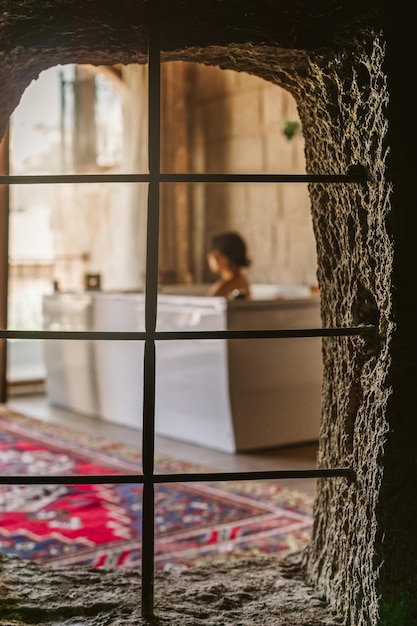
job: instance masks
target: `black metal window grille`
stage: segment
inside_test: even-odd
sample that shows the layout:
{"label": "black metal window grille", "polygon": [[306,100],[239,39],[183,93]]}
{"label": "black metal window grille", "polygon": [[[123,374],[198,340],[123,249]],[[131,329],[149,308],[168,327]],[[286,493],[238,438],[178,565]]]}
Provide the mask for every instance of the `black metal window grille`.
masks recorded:
{"label": "black metal window grille", "polygon": [[148,183],[145,302],[145,332],[57,331],[42,331],[0,330],[0,339],[81,340],[141,340],[145,343],[143,390],[142,475],[20,476],[9,475],[0,477],[0,484],[106,484],[135,483],[143,485],[142,506],[142,575],[141,609],[144,619],[154,615],[154,486],[161,483],[301,478],[317,478],[344,477],[350,481],[354,476],[350,467],[318,468],[311,470],[293,470],[160,474],[154,474],[156,353],[155,347],[158,340],[229,339],[267,339],[303,337],[335,337],[361,335],[365,336],[374,331],[375,326],[365,326],[338,328],[311,328],[292,330],[176,331],[157,332],[156,327],[158,283],[159,193],[161,184],[175,182],[196,183],[248,183],[252,182],[273,183],[297,182],[302,183],[318,182],[323,183],[366,183],[366,174],[360,166],[355,165],[345,174],[330,175],[322,174],[291,175],[265,174],[180,174],[160,173],[160,49],[157,18],[150,20],[148,57],[149,73],[148,101],[149,113],[149,172],[141,174],[111,174],[0,176],[0,184],[45,184],[102,182],[107,183]]}

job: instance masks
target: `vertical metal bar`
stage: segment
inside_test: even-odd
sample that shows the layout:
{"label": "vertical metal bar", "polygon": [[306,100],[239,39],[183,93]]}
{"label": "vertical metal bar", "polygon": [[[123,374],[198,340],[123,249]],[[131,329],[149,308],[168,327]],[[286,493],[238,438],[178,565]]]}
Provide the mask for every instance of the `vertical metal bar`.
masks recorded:
{"label": "vertical metal bar", "polygon": [[142,502],[142,571],[141,575],[142,581],[142,617],[148,618],[153,616],[154,594],[154,485],[153,480],[154,466],[154,423],[155,369],[155,343],[151,340],[146,340],[144,358],[144,398],[143,421],[143,472],[144,476]]}
{"label": "vertical metal bar", "polygon": [[155,1],[150,12],[148,66],[149,71],[148,82],[148,119],[149,167],[150,179],[148,192],[146,271],[145,294],[145,325],[146,333],[144,359],[144,398],[143,417],[142,462],[144,477],[142,507],[142,615],[146,619],[153,617],[154,599],[154,457],[155,435],[155,399],[156,365],[155,335],[157,311],[158,276],[159,209],[160,157],[160,53],[157,18],[159,12]]}
{"label": "vertical metal bar", "polygon": [[[1,299],[0,316],[0,328],[7,329],[8,322],[8,294],[9,260],[9,206],[10,196],[9,185],[5,184],[0,186],[0,243],[1,247],[0,268],[0,295]],[[7,400],[7,340],[4,339],[0,341],[0,402],[4,404]],[[5,175],[9,175],[9,130],[8,128],[0,143],[0,174]]]}

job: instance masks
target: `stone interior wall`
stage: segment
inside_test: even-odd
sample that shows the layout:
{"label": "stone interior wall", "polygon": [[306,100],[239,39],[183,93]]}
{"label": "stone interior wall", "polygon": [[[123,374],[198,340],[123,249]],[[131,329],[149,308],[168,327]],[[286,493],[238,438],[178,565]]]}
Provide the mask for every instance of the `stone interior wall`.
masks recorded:
{"label": "stone interior wall", "polygon": [[[305,173],[304,142],[295,99],[283,88],[244,72],[236,72],[194,63],[176,62],[165,64],[162,69],[162,170],[168,172],[260,174],[265,173]],[[211,235],[224,230],[237,230],[246,238],[253,263],[247,273],[253,282],[316,285],[316,250],[307,184],[200,184],[184,185],[178,183],[162,187],[160,264],[164,273],[175,276],[178,282],[205,282],[214,279],[207,268],[206,257]],[[284,133],[287,121],[298,124],[295,134],[289,139]]]}

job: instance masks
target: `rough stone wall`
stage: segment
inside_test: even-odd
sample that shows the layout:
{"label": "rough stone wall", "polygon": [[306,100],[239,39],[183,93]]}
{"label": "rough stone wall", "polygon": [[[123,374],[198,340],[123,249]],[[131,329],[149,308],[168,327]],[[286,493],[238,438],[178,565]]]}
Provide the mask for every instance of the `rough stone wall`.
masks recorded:
{"label": "rough stone wall", "polygon": [[417,512],[414,494],[416,427],[415,421],[416,399],[413,371],[415,291],[406,284],[405,277],[415,276],[416,263],[411,251],[410,231],[413,221],[410,209],[416,194],[410,187],[411,150],[395,154],[400,145],[395,122],[404,113],[403,100],[389,85],[386,58],[387,41],[380,35],[372,36],[332,57],[311,57],[309,78],[300,80],[301,87],[297,100],[305,131],[307,170],[318,172],[326,165],[332,171],[345,171],[350,165],[359,163],[367,169],[369,180],[367,184],[309,186],[318,249],[319,283],[322,294],[322,316],[324,326],[376,325],[379,334],[367,339],[327,339],[323,341],[324,377],[319,462],[321,466],[348,466],[354,470],[354,481],[320,480],[316,504],[313,537],[306,556],[308,579],[320,586],[352,626],[415,624],[417,620],[416,583],[416,543],[409,525]]}
{"label": "rough stone wall", "polygon": [[222,561],[181,571],[164,572],[158,571],[155,578],[155,591],[156,619],[146,619],[141,616],[140,598],[141,594],[141,577],[138,571],[102,570],[87,567],[53,569],[11,558],[3,559],[0,554],[0,565],[2,577],[0,581],[0,623],[4,626],[105,626],[267,626],[341,626],[340,619],[324,601],[319,592],[304,584],[300,572],[299,555],[287,559],[285,563],[275,557],[256,557],[227,562]]}
{"label": "rough stone wall", "polygon": [[393,325],[391,303],[393,248],[387,229],[390,190],[385,178],[386,152],[385,148],[387,91],[383,72],[384,42],[377,38],[365,47],[344,53],[328,62],[318,58],[310,65],[311,75],[300,91],[299,105],[306,133],[308,170],[315,171],[345,172],[351,164],[361,163],[369,171],[369,182],[365,184],[337,185],[310,185],[313,215],[319,254],[319,282],[322,292],[322,316],[324,326],[355,326],[361,324],[375,324],[381,334],[381,341],[352,338],[327,339],[322,342],[325,371],[319,461],[320,466],[353,467],[356,479],[350,483],[342,479],[320,481],[313,536],[308,555],[309,578],[320,584],[349,618],[348,623],[357,626],[379,623],[379,569],[382,565],[379,500],[383,473],[384,448],[388,429],[386,414],[390,390],[385,384],[390,364],[389,345]]}
{"label": "rough stone wall", "polygon": [[[406,296],[408,263],[412,247],[410,208],[407,204],[407,184],[411,191],[409,168],[404,191],[393,189],[388,174],[396,155],[400,154],[401,141],[387,131],[386,106],[390,105],[384,72],[384,41],[369,27],[357,40],[351,35],[370,3],[295,2],[284,8],[277,1],[273,21],[262,12],[273,3],[242,3],[212,2],[210,7],[225,19],[217,23],[212,14],[181,22],[168,42],[166,59],[190,60],[253,73],[290,90],[297,102],[305,136],[307,171],[340,173],[356,162],[368,167],[370,178],[368,184],[311,185],[312,213],[318,248],[319,282],[323,297],[323,321],[325,325],[371,323],[378,325],[379,339],[328,339],[323,343],[324,363],[323,417],[319,464],[325,466],[350,465],[356,476],[352,484],[343,479],[322,479],[316,505],[313,539],[305,561],[308,578],[323,590],[333,606],[340,608],[350,626],[413,626],[416,622],[416,603],[415,476],[415,390],[409,391],[415,377],[415,351],[409,331],[414,326],[404,322],[406,305],[415,304],[415,298]],[[0,70],[3,89],[0,103],[1,129],[34,68],[46,63],[29,41],[17,50],[9,15],[7,40],[1,39],[6,50]],[[79,60],[104,63],[107,54],[91,50],[110,50],[112,61],[131,62],[140,58],[140,45],[129,49],[130,37],[109,38],[108,30],[97,29],[107,35],[99,41],[93,32],[91,46],[80,31],[71,46],[79,52],[70,56],[55,47],[50,56],[54,63]],[[172,2],[170,17],[192,7],[195,3]],[[45,19],[41,16],[35,38],[45,42]],[[16,2],[13,6],[25,11],[31,2]],[[48,7],[69,6],[67,2],[44,3]],[[115,25],[131,35],[132,21],[123,29],[117,21]],[[317,27],[326,16],[325,36]],[[84,14],[89,12],[93,3],[83,3]],[[392,138],[395,150],[392,158],[388,152]],[[402,182],[396,166],[394,179]],[[115,53],[119,47],[128,52]]]}

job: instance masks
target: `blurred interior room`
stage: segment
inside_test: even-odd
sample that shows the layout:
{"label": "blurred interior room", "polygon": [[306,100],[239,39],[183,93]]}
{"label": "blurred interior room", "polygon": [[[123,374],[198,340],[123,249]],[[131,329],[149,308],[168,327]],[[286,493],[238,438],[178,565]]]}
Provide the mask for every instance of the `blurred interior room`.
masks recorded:
{"label": "blurred interior room", "polygon": [[[307,184],[217,183],[174,183],[161,185],[158,329],[320,328],[320,306],[316,274],[316,252]],[[106,183],[12,186],[10,193],[8,328],[27,330],[143,330],[146,248],[146,184]],[[320,338],[311,338],[303,342],[278,340],[249,342],[220,340],[160,344],[157,356],[157,395],[156,420],[157,446],[196,458],[202,454],[209,465],[220,463],[220,468],[259,466],[271,462],[314,465],[319,432],[322,372]],[[166,62],[161,69],[161,171],[169,173],[305,174],[304,141],[295,101],[286,90],[248,74],[187,62]],[[11,119],[7,138],[10,174],[142,173],[148,170],[147,65],[108,66],[68,65],[47,69],[27,89]],[[143,349],[141,342],[69,342],[9,339],[7,349],[7,393],[10,406],[35,417],[98,428],[128,439],[141,428]],[[236,231],[246,239],[251,260],[247,273],[252,289],[252,299],[244,302],[207,297],[208,286],[215,278],[206,264],[210,237],[222,231]],[[314,479],[305,485],[314,490]]]}

